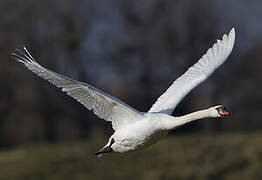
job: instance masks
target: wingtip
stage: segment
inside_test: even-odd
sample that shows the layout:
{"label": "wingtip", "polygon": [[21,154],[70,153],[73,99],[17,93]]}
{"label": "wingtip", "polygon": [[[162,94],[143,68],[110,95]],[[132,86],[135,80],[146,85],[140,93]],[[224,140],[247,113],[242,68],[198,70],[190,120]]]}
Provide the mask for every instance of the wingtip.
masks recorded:
{"label": "wingtip", "polygon": [[14,52],[11,52],[11,57],[15,57],[12,59],[16,59],[17,61],[25,63],[25,62],[28,63],[36,63],[35,59],[32,56],[27,49],[26,46],[23,46],[23,49],[19,50],[21,49],[15,49]]}
{"label": "wingtip", "polygon": [[27,46],[23,46],[24,51],[28,52],[28,51],[26,47]]}
{"label": "wingtip", "polygon": [[233,27],[230,32],[228,36],[229,40],[230,38],[231,43],[230,43],[232,47],[233,48],[235,40],[235,28]]}
{"label": "wingtip", "polygon": [[230,32],[229,35],[234,36],[235,36],[235,28],[233,27]]}

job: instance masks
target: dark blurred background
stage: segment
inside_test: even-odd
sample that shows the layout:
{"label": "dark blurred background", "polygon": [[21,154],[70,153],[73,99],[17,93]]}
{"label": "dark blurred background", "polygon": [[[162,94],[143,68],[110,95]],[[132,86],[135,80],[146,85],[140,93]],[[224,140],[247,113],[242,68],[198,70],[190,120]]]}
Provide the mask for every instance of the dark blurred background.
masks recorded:
{"label": "dark blurred background", "polygon": [[[262,0],[221,0],[217,1],[203,0],[74,0],[0,0],[0,149],[0,179],[80,179],[148,179],[152,180],[179,179],[261,179],[262,157],[261,131],[262,127],[261,115],[262,103]],[[178,116],[219,104],[224,104],[233,115],[228,119],[207,119],[194,122],[172,131],[169,136],[150,149],[132,154],[114,155],[99,159],[92,155],[104,144],[113,132],[109,123],[99,119],[80,104],[46,81],[38,77],[18,63],[10,58],[11,52],[18,48],[27,47],[38,62],[47,68],[70,77],[90,84],[118,98],[141,111],[148,111],[157,98],[188,68],[198,61],[215,42],[230,31],[233,26],[236,30],[236,40],[234,48],[226,63],[221,67],[206,81],[191,92],[179,105],[173,114]]]}
{"label": "dark blurred background", "polygon": [[175,133],[196,132],[237,132],[261,130],[262,126],[261,116],[262,102],[262,73],[261,69],[262,47],[262,1],[257,0],[219,1],[198,0],[194,1],[184,0],[147,0],[141,1],[129,0],[125,1],[117,0],[47,0],[43,1],[27,0],[23,1],[9,0],[2,0],[0,4],[0,56],[1,60],[0,73],[0,90],[1,94],[0,103],[0,146],[5,146],[44,141],[70,140],[82,137],[89,137],[99,132],[108,136],[112,133],[111,125],[99,119],[74,100],[46,81],[41,79],[10,58],[10,53],[16,48],[27,47],[40,64],[50,69],[78,80],[86,82],[120,99],[141,111],[148,111],[157,98],[169,87],[171,83],[200,58],[214,42],[234,26],[236,30],[236,42],[232,53],[224,65],[220,68],[205,82],[199,86],[185,98],[175,111],[173,115],[180,115],[218,104],[223,104],[232,112],[233,116],[225,120],[208,119],[192,123],[175,131]]}

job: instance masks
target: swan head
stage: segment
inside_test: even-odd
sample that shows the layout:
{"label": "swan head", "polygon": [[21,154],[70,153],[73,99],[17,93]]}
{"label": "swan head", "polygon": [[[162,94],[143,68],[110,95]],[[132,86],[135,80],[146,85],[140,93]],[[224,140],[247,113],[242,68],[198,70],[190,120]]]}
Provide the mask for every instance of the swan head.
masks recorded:
{"label": "swan head", "polygon": [[217,105],[219,106],[212,107],[210,108],[211,112],[211,116],[214,117],[226,117],[231,115],[231,113],[227,111],[225,106],[221,105]]}

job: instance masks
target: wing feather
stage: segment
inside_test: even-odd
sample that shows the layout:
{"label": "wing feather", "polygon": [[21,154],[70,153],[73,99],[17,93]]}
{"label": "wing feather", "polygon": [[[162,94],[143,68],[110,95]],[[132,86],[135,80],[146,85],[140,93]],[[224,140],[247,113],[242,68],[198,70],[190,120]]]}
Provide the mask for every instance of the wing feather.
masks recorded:
{"label": "wing feather", "polygon": [[231,52],[233,48],[235,39],[235,32],[234,27],[228,35],[223,35],[222,40],[218,40],[212,47],[208,49],[207,53],[194,65],[187,70],[184,74],[174,81],[174,83],[167,89],[165,93],[161,95],[148,112],[158,112],[162,113],[171,114],[175,108],[184,97],[194,88],[205,80],[220,66],[224,63]]}
{"label": "wing feather", "polygon": [[88,109],[93,111],[98,117],[107,121],[111,121],[114,129],[116,130],[126,124],[130,123],[131,118],[133,122],[142,118],[142,114],[138,111],[119,100],[103,92],[88,84],[78,81],[72,79],[47,69],[37,63],[25,47],[24,52],[20,50],[17,50],[17,53],[12,53],[13,57],[18,61],[22,63],[30,70],[42,78],[48,81],[54,85],[60,88],[70,96],[74,98]]}

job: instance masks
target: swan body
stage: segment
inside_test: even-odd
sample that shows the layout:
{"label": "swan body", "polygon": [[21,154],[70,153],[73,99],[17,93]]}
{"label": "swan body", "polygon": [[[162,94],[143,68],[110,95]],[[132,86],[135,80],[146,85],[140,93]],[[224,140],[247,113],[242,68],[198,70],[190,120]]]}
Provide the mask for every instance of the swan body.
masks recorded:
{"label": "swan body", "polygon": [[24,46],[24,51],[19,50],[15,53],[12,53],[12,57],[23,64],[34,73],[58,87],[62,88],[63,91],[78,101],[88,109],[93,111],[100,118],[111,122],[112,126],[115,131],[109,139],[108,143],[100,150],[96,154],[99,156],[105,153],[114,152],[123,153],[143,149],[157,142],[171,130],[192,121],[205,118],[216,117],[224,117],[229,115],[224,106],[221,105],[212,107],[207,109],[195,112],[179,117],[175,117],[171,116],[172,112],[180,101],[194,88],[209,77],[217,68],[223,64],[233,49],[235,38],[235,30],[233,28],[228,35],[224,35],[222,40],[218,40],[196,64],[191,67],[168,88],[164,94],[162,94],[148,112],[140,112],[121,101],[90,85],[82,82],[77,81],[47,69],[37,63],[25,47]]}
{"label": "swan body", "polygon": [[[166,114],[160,113],[145,113],[144,118],[121,129],[115,132],[111,137],[115,141],[111,147],[115,152],[127,152],[132,150],[136,150],[143,149],[157,142],[163,137],[171,130],[175,128],[183,125],[194,120],[199,119],[217,117],[221,117],[217,109],[224,108],[224,107],[220,105],[218,106],[212,107],[205,110],[198,111],[184,116],[178,117],[174,117]],[[108,143],[103,149],[109,146],[111,142],[109,138]]]}

